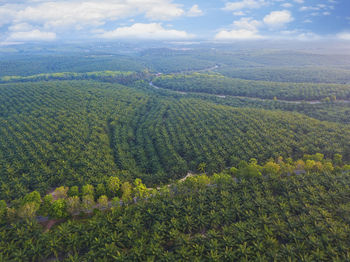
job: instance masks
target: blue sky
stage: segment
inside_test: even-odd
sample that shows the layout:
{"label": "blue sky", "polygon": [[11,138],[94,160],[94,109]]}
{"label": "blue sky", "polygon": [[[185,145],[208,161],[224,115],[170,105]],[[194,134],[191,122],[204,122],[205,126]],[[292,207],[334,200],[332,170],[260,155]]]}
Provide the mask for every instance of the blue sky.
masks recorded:
{"label": "blue sky", "polygon": [[0,43],[5,44],[39,41],[80,40],[90,40],[105,39],[109,40],[132,39],[153,39],[189,40],[200,39],[220,41],[239,41],[269,39],[298,40],[305,41],[331,39],[350,40],[350,0],[344,0],[215,0],[80,0],[62,0],[54,1],[28,0],[16,1],[0,0]]}

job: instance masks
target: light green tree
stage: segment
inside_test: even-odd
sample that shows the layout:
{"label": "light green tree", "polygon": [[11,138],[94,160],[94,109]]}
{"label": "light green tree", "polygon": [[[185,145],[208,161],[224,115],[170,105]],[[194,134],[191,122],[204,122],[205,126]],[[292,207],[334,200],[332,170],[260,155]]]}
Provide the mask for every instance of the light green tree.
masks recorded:
{"label": "light green tree", "polygon": [[56,188],[54,192],[53,193],[54,196],[58,199],[63,199],[67,198],[67,194],[69,189],[70,188],[62,186],[57,188]]}
{"label": "light green tree", "polygon": [[50,211],[50,216],[56,218],[60,219],[61,218],[65,218],[68,216],[67,209],[67,205],[65,199],[59,199],[55,201],[54,201],[51,206]]}
{"label": "light green tree", "polygon": [[81,206],[80,198],[77,196],[73,196],[68,198],[67,198],[66,202],[67,206],[67,211],[72,215],[76,214],[80,212]]}
{"label": "light green tree", "polygon": [[95,205],[94,196],[92,195],[84,195],[82,199],[82,210],[86,213],[88,213],[92,211]]}
{"label": "light green tree", "polygon": [[108,197],[105,195],[103,195],[99,197],[98,202],[98,206],[100,210],[103,210],[108,208]]}
{"label": "light green tree", "polygon": [[43,198],[41,206],[39,212],[42,215],[47,216],[49,213],[49,211],[53,202],[54,202],[54,199],[52,195],[50,194],[47,195],[46,194],[44,198]]}
{"label": "light green tree", "polygon": [[109,178],[107,182],[107,186],[110,196],[112,197],[117,195],[121,185],[121,182],[119,178],[114,176],[113,176]]}
{"label": "light green tree", "polygon": [[147,197],[148,193],[147,187],[143,184],[141,179],[137,178],[136,180],[135,178],[134,185],[135,185],[134,190],[134,195],[139,198],[143,198]]}
{"label": "light green tree", "polygon": [[69,197],[78,196],[79,196],[79,190],[78,186],[73,186],[69,188],[68,195]]}
{"label": "light green tree", "polygon": [[128,182],[127,181],[123,183],[121,187],[122,195],[122,199],[124,203],[126,203],[130,201],[131,201],[132,197],[132,185]]}
{"label": "light green tree", "polygon": [[36,215],[37,210],[38,212],[39,206],[34,202],[29,202],[27,203],[26,203],[19,208],[17,213],[18,217],[22,218],[23,219],[34,219]]}
{"label": "light green tree", "polygon": [[91,195],[94,196],[94,186],[89,184],[85,185],[82,188],[82,194],[83,196],[87,195]]}

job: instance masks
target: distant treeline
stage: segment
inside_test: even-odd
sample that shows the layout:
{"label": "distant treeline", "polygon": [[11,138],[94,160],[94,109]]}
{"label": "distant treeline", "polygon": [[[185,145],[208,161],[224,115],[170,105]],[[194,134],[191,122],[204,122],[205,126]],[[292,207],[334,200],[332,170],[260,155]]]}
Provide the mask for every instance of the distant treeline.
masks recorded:
{"label": "distant treeline", "polygon": [[266,99],[297,100],[304,100],[308,101],[313,100],[318,100],[333,101],[337,99],[350,99],[350,85],[330,84],[308,83],[291,83],[277,82],[255,81],[229,78],[218,74],[211,74],[195,73],[193,74],[186,74],[166,75],[157,77],[153,82],[157,86],[168,89],[187,92],[198,92],[210,94],[252,97]]}
{"label": "distant treeline", "polygon": [[322,67],[301,67],[297,68],[293,67],[271,68],[270,67],[250,68],[241,68],[223,67],[217,70],[217,71],[224,75],[229,77],[250,80],[278,82],[310,83],[329,83],[346,84],[350,84],[350,70]]}
{"label": "distant treeline", "polygon": [[115,82],[126,85],[138,80],[145,79],[148,77],[148,73],[146,71],[140,72],[131,72],[109,71],[100,71],[102,72],[97,72],[77,73],[73,72],[51,73],[41,74],[29,76],[6,76],[0,77],[0,83],[25,82],[49,81],[60,80],[96,80],[108,82]]}

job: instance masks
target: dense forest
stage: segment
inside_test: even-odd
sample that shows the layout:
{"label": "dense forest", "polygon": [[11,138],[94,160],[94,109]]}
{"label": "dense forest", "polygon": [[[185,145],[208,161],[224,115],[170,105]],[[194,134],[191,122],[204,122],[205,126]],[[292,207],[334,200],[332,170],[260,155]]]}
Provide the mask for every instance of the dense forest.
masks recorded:
{"label": "dense forest", "polygon": [[[147,49],[136,46],[134,51],[123,45],[112,45],[104,49],[103,44],[95,50],[86,47],[62,52],[47,51],[30,54],[25,48],[19,54],[0,54],[0,261],[312,261],[349,261],[350,205],[350,65],[348,56],[314,54],[309,52],[268,50],[237,50],[229,46],[209,46]],[[116,46],[123,50],[123,54],[116,52]]]}
{"label": "dense forest", "polygon": [[[11,222],[11,226],[0,227],[0,259],[7,261],[32,260],[47,261],[55,258],[66,261],[145,261],[174,260],[223,261],[248,260],[269,261],[273,260],[286,261],[328,261],[336,258],[340,261],[350,260],[349,247],[349,200],[350,166],[343,165],[341,155],[336,155],[333,161],[325,159],[320,153],[313,155],[305,155],[303,159],[296,161],[280,157],[275,161],[271,160],[260,166],[254,158],[249,161],[240,161],[238,165],[214,176],[198,175],[156,190],[146,188],[138,178],[132,185],[127,182],[121,184],[117,177],[111,177],[96,188],[88,184],[81,187],[60,187],[52,194],[47,195],[41,200],[39,193],[35,191],[27,195],[10,208],[4,202],[0,202],[0,221],[5,224]],[[50,230],[42,228],[48,223],[40,221],[36,213],[51,216],[58,225]],[[86,220],[91,214],[91,209],[95,209],[94,214],[90,219]],[[201,166],[201,171],[205,172],[205,166]]]}
{"label": "dense forest", "polygon": [[298,100],[314,100],[335,101],[336,99],[345,100],[349,100],[350,96],[350,85],[314,83],[294,83],[274,82],[258,81],[235,79],[213,74],[203,74],[195,73],[188,75],[167,75],[158,77],[153,81],[156,86],[179,91],[192,92],[198,92],[211,94],[237,96],[261,98],[264,99]]}
{"label": "dense forest", "polygon": [[350,76],[350,70],[321,67],[306,67],[298,68],[300,67],[292,68],[288,67],[282,68],[249,68],[251,69],[241,68],[224,67],[217,70],[224,75],[229,77],[250,80],[256,80],[278,82],[310,83],[331,83],[346,84],[350,84],[349,74]]}
{"label": "dense forest", "polygon": [[81,81],[58,81],[4,84],[0,85],[1,101],[0,129],[1,181],[1,199],[10,199],[36,189],[42,193],[63,183],[67,185],[80,185],[86,182],[97,184],[108,175],[117,174],[130,178],[141,177],[148,186],[182,177],[189,170],[195,170],[200,163],[207,163],[209,173],[218,172],[226,167],[237,164],[238,159],[249,160],[253,154],[260,162],[272,157],[283,156],[300,157],[305,153],[324,152],[328,158],[337,153],[342,154],[347,161],[350,157],[350,131],[348,127],[335,123],[322,122],[302,115],[285,112],[247,108],[235,108],[215,104],[211,102],[192,98],[174,98],[164,95],[151,96],[144,87],[147,83],[137,82],[129,88],[115,83]]}

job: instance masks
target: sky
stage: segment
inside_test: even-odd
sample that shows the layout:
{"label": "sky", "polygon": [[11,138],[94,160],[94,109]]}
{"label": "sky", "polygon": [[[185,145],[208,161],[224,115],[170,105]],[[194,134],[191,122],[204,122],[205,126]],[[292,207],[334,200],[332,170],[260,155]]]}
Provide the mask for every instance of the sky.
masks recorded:
{"label": "sky", "polygon": [[176,40],[180,41],[207,40],[228,42],[229,41],[255,41],[264,39],[293,40],[306,41],[336,39],[350,41],[350,0],[224,0],[61,0],[53,1],[31,0],[0,0],[0,44],[14,44],[32,42],[49,42],[67,40],[134,40]]}

